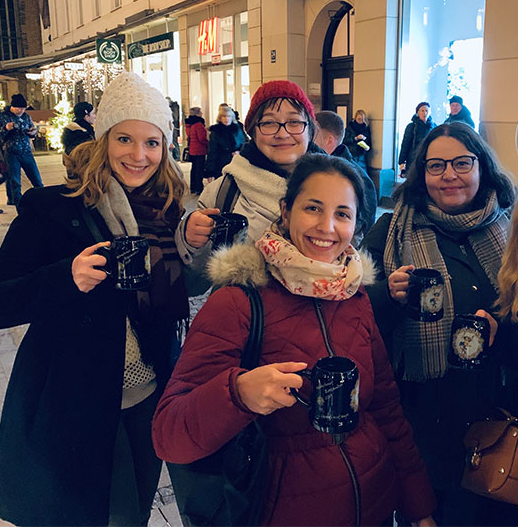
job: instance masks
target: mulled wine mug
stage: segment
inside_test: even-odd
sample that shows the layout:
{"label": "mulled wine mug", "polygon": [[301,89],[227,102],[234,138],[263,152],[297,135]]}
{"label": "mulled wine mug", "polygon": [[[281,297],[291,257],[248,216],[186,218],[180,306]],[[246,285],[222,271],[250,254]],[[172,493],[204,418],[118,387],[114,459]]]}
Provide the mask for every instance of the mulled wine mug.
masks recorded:
{"label": "mulled wine mug", "polygon": [[291,392],[299,402],[308,407],[310,412],[310,419],[314,427],[319,431],[336,435],[352,431],[358,425],[359,393],[359,373],[356,364],[348,358],[335,356],[322,358],[317,361],[312,370],[307,369],[296,373],[311,380],[312,389],[311,397],[309,401],[301,397],[297,390],[290,388]]}
{"label": "mulled wine mug", "polygon": [[444,279],[440,272],[433,269],[423,268],[419,268],[409,272],[408,300],[406,309],[409,317],[415,320],[425,322],[436,321],[442,319],[443,315]]}
{"label": "mulled wine mug", "polygon": [[107,262],[105,266],[100,268],[115,282],[115,288],[122,290],[145,290],[149,285],[151,268],[150,264],[149,243],[143,236],[119,236],[114,239],[109,247],[102,247],[96,250],[96,254],[100,254],[106,258]]}
{"label": "mulled wine mug", "polygon": [[450,348],[448,356],[448,361],[451,366],[466,370],[471,370],[479,368],[484,364],[487,359],[489,354],[490,326],[489,320],[483,317],[471,314],[458,314],[453,319],[451,331]]}
{"label": "mulled wine mug", "polygon": [[215,222],[214,227],[210,235],[210,238],[212,242],[213,250],[225,245],[232,245],[238,243],[242,243],[246,240],[248,227],[248,221],[246,217],[240,214],[227,212],[221,212],[223,213],[209,215]]}

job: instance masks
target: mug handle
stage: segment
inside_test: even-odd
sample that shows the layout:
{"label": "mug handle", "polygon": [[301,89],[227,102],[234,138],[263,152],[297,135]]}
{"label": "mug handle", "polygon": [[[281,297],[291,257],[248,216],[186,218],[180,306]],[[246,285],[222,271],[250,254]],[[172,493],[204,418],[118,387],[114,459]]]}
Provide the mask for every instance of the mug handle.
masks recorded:
{"label": "mug handle", "polygon": [[105,272],[107,276],[112,276],[112,272],[108,269],[111,265],[111,255],[110,248],[108,247],[99,247],[95,252],[95,253],[105,257],[107,261],[106,266],[107,267],[99,266],[95,266],[96,268],[101,270]]}
{"label": "mug handle", "polygon": [[[290,387],[290,391],[293,396],[295,397],[297,401],[303,404],[304,406],[309,407],[311,406],[310,402],[304,399],[300,396],[298,391],[295,389]],[[293,372],[296,374],[306,378],[311,379],[311,375],[312,371],[310,369],[306,369],[298,372]]]}

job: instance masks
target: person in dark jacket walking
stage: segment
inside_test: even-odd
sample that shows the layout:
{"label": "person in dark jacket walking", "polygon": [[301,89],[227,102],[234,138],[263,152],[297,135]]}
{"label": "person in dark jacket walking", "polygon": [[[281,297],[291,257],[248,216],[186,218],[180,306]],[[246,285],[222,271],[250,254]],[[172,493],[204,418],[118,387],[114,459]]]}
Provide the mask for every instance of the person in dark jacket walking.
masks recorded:
{"label": "person in dark jacket walking", "polygon": [[[316,114],[316,119],[318,126],[318,130],[314,142],[324,150],[328,154],[339,157],[348,161],[355,163],[346,145],[342,143],[344,138],[345,128],[343,120],[336,112],[328,111],[321,111]],[[357,244],[374,224],[375,220],[377,205],[377,198],[375,185],[366,172],[362,169],[365,191],[365,210],[363,215],[365,220],[364,228],[355,237],[353,242]]]}
{"label": "person in dark jacket walking", "polygon": [[344,144],[348,147],[355,162],[358,163],[367,173],[367,167],[366,154],[372,146],[371,138],[371,134],[366,113],[363,109],[358,109],[355,114],[354,119],[350,121],[345,131]]}
{"label": "person in dark jacket walking", "polygon": [[228,106],[220,106],[217,119],[217,124],[210,127],[210,135],[207,160],[205,166],[205,171],[206,177],[219,178],[222,174],[222,168],[231,162],[233,156],[239,152],[245,143],[245,135],[242,129],[238,124],[233,110]]}
{"label": "person in dark jacket walking", "polygon": [[73,109],[74,116],[74,120],[64,127],[61,140],[64,147],[65,154],[69,155],[74,148],[81,143],[95,139],[95,134],[93,126],[96,116],[95,108],[89,103],[84,101],[76,104]]}
{"label": "person in dark jacket walking", "polygon": [[[157,408],[153,426],[153,439],[158,456],[175,463],[191,463],[217,450],[250,423],[257,420],[268,438],[268,470],[260,525],[291,526],[353,526],[357,509],[363,526],[386,525],[396,507],[419,526],[433,526],[434,497],[408,424],[404,419],[393,374],[363,286],[373,280],[372,260],[363,257],[349,243],[362,220],[363,179],[358,166],[333,156],[318,154],[303,156],[290,177],[281,205],[281,218],[270,226],[253,246],[239,245],[218,253],[208,267],[212,280],[222,287],[207,300],[192,325],[174,373]],[[354,361],[360,373],[351,404],[359,413],[359,425],[341,440],[314,428],[308,409],[297,401],[287,388],[302,388],[302,378],[294,372],[313,367],[318,359],[334,355]],[[264,304],[264,337],[259,367],[247,371],[238,366],[248,334],[250,311],[245,293],[233,284],[255,284]],[[354,481],[362,498],[355,498]],[[344,457],[355,467],[348,471]]]}
{"label": "person in dark jacket walking", "polygon": [[43,186],[40,174],[32,152],[32,147],[30,139],[36,137],[37,131],[30,117],[26,112],[27,103],[22,94],[16,94],[12,96],[11,105],[6,107],[0,114],[0,141],[3,145],[4,157],[8,173],[7,186],[8,204],[17,206],[22,196],[21,188],[21,171],[22,167],[32,185],[37,188]]}
{"label": "person in dark jacket walking", "polygon": [[467,107],[463,103],[463,98],[455,94],[449,101],[450,107],[450,114],[444,122],[445,123],[450,123],[459,121],[468,124],[471,128],[475,129],[475,124],[471,116],[471,113]]}
{"label": "person in dark jacket walking", "polygon": [[407,168],[410,167],[411,163],[415,157],[415,153],[420,143],[426,136],[436,125],[430,114],[430,104],[427,102],[421,102],[417,105],[415,114],[413,115],[410,123],[406,126],[402,142],[398,161],[400,172],[403,176]]}
{"label": "person in dark jacket walking", "polygon": [[[169,154],[172,126],[170,110],[162,94],[133,73],[122,73],[109,84],[101,99],[96,126],[96,141],[83,143],[71,152],[67,184],[28,191],[19,203],[19,215],[12,222],[0,250],[0,328],[31,324],[17,353],[4,404],[0,426],[0,518],[20,526],[146,526],[160,473],[162,463],[155,455],[151,441],[151,418],[164,385],[171,373],[172,351],[178,346],[177,327],[188,318],[188,305],[181,264],[173,239],[182,212],[181,199],[184,188],[181,171]],[[145,291],[120,291],[101,268],[107,259],[96,251],[120,235],[140,235],[149,241],[150,288]]]}
{"label": "person in dark jacket walking", "polygon": [[193,107],[189,109],[189,115],[185,121],[186,129],[186,133],[188,140],[189,154],[192,164],[190,176],[190,191],[194,194],[200,194],[203,190],[203,179],[205,175],[205,169],[206,155],[208,151],[208,143],[207,132],[201,108],[197,107]]}

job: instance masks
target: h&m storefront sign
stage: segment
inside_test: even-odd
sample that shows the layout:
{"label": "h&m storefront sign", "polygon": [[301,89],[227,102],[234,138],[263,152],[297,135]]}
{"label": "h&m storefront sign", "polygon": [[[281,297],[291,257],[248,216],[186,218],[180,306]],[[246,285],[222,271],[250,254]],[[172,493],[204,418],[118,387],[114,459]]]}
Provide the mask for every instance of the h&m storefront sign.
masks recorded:
{"label": "h&m storefront sign", "polygon": [[97,62],[102,63],[122,63],[122,45],[120,40],[116,39],[101,39],[96,39]]}
{"label": "h&m storefront sign", "polygon": [[174,49],[173,36],[173,32],[169,32],[163,34],[127,44],[127,50],[128,58],[131,59]]}

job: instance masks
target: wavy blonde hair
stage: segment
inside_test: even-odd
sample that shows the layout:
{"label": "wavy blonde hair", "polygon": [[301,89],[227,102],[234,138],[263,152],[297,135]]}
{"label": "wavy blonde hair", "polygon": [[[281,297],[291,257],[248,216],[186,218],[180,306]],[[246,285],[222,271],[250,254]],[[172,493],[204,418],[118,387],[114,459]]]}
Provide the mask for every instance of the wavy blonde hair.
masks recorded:
{"label": "wavy blonde hair", "polygon": [[[74,197],[81,196],[86,206],[96,207],[102,196],[106,191],[111,177],[117,177],[110,165],[108,157],[108,138],[109,130],[99,140],[82,143],[73,150],[70,155],[63,157],[67,169],[66,186],[73,191],[67,196]],[[162,197],[166,199],[163,209],[164,213],[175,200],[181,208],[181,202],[185,189],[182,171],[172,157],[167,145],[167,141],[163,137],[162,146],[162,158],[155,174],[148,180],[143,191],[143,195]]]}
{"label": "wavy blonde hair", "polygon": [[511,218],[506,246],[502,259],[502,264],[498,274],[499,292],[499,296],[494,305],[498,308],[497,315],[501,318],[508,318],[514,323],[518,322],[518,206],[515,206]]}

